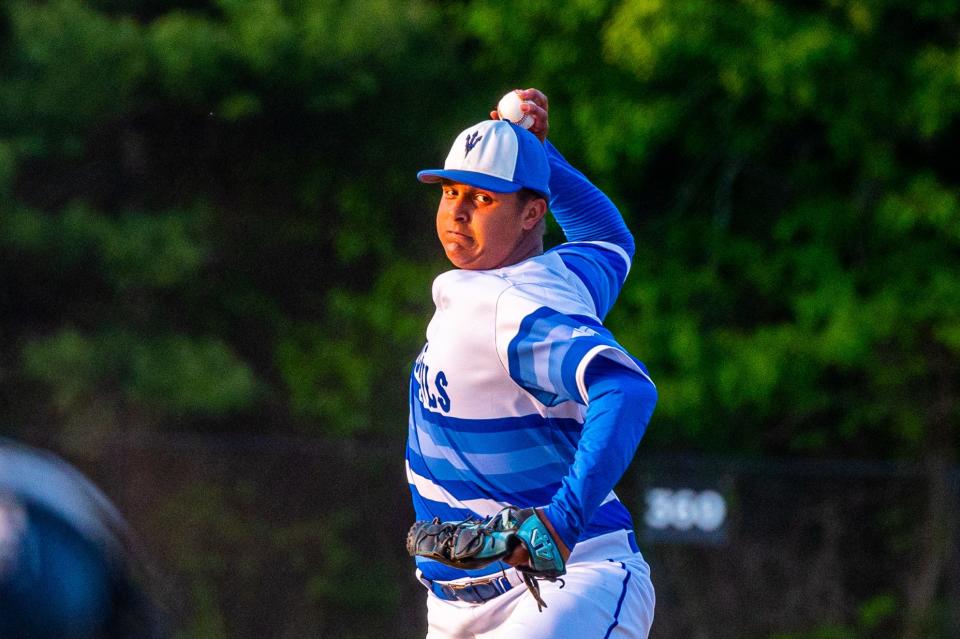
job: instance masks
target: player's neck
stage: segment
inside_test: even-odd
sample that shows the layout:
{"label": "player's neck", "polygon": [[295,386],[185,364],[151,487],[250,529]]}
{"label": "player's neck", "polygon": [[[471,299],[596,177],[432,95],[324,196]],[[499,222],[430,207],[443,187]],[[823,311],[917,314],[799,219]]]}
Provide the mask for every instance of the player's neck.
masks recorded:
{"label": "player's neck", "polygon": [[543,235],[535,230],[525,231],[520,237],[516,245],[505,260],[496,268],[502,268],[514,265],[543,253]]}

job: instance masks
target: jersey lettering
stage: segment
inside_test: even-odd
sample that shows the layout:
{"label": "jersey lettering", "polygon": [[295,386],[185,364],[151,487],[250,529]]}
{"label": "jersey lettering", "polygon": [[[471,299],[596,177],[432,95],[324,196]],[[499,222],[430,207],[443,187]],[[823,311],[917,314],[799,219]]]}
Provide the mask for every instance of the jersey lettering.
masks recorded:
{"label": "jersey lettering", "polygon": [[445,373],[443,371],[439,371],[436,376],[435,383],[439,397],[438,401],[441,409],[445,412],[450,412],[451,404],[449,396],[445,390],[448,383]]}
{"label": "jersey lettering", "polygon": [[[421,352],[414,365],[414,374],[419,385],[418,397],[421,403],[432,409],[439,408],[444,412],[449,412],[451,407],[451,401],[446,389],[448,382],[446,375],[441,369],[433,376],[431,385],[430,367],[424,363],[424,357],[428,349],[428,344]],[[436,394],[433,392],[432,388],[436,390]]]}

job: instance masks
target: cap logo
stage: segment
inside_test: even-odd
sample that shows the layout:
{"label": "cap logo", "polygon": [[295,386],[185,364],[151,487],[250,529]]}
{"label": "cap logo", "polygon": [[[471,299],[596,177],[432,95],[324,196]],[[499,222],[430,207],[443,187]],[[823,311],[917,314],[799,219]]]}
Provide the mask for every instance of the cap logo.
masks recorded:
{"label": "cap logo", "polygon": [[474,148],[479,141],[482,140],[482,136],[480,136],[478,131],[476,131],[471,134],[467,136],[466,140],[464,158],[468,155],[470,151]]}

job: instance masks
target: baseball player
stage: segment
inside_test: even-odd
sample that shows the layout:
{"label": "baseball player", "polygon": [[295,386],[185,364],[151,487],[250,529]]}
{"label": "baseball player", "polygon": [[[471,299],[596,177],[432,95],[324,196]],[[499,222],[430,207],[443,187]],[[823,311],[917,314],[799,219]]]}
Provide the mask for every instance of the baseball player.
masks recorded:
{"label": "baseball player", "polygon": [[[442,187],[435,228],[447,257],[456,268],[436,277],[432,290],[436,309],[411,376],[406,472],[418,521],[408,539],[408,550],[416,556],[417,576],[427,589],[428,639],[470,639],[647,637],[653,619],[654,593],[647,566],[637,546],[631,516],[612,490],[632,458],[653,411],[658,393],[644,365],[627,352],[602,325],[624,282],[634,250],[633,239],[615,206],[548,142],[548,100],[538,89],[519,92],[534,123],[528,131],[496,116],[465,129],[456,139],[442,169],[420,171],[418,180]],[[543,234],[548,205],[568,242],[544,252]]]}

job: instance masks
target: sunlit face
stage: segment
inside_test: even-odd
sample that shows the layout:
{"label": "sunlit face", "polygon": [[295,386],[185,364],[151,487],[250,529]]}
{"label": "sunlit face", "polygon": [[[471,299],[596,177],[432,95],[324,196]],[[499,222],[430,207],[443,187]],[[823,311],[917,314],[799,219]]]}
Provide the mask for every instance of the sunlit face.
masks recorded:
{"label": "sunlit face", "polygon": [[522,204],[517,193],[498,193],[443,179],[441,197],[436,218],[437,234],[448,258],[458,269],[483,270],[499,268],[519,262],[540,252],[542,245],[539,237],[532,233],[545,212],[535,203]]}

